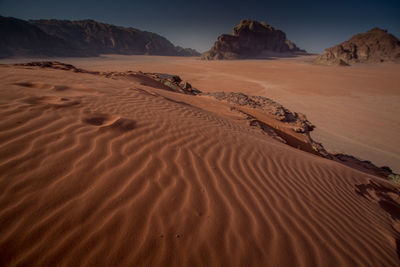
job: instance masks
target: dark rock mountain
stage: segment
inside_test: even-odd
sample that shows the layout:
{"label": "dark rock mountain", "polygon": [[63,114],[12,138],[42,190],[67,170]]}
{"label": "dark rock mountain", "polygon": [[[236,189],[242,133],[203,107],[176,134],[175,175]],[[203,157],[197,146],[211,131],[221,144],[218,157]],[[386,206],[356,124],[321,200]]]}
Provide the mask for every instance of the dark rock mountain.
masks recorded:
{"label": "dark rock mountain", "polygon": [[300,49],[293,43],[287,39],[285,33],[272,27],[264,22],[260,23],[252,20],[242,20],[239,25],[234,28],[231,35],[225,34],[220,35],[214,45],[209,51],[202,54],[202,59],[233,59],[256,58],[261,58],[267,56],[292,55],[296,53],[305,53],[305,51]]}
{"label": "dark rock mountain", "polygon": [[320,55],[315,59],[314,63],[328,65],[348,65],[352,63],[375,62],[392,61],[400,60],[400,40],[386,31],[379,28],[374,28],[364,33],[355,35],[349,40],[330,48],[326,49],[325,50],[324,54]]}
{"label": "dark rock mountain", "polygon": [[102,54],[122,54],[129,55],[140,54],[157,55],[180,56],[200,56],[198,52],[192,49],[185,49],[179,46],[175,46],[167,39],[157,34],[136,29],[116,26],[97,22],[92,20],[73,21],[63,20],[32,20],[28,22],[19,19],[0,17],[0,34],[3,38],[0,42],[0,56],[4,57],[19,56],[94,56]]}
{"label": "dark rock mountain", "polygon": [[189,56],[196,57],[201,56],[201,55],[197,50],[190,48],[183,48],[179,46],[176,46],[177,55],[182,56],[186,56],[191,57]]}
{"label": "dark rock mountain", "polygon": [[72,47],[68,42],[57,37],[48,34],[44,32],[39,28],[23,20],[12,18],[0,17],[0,57],[25,56],[92,56],[97,55],[90,51],[85,51],[76,47]]}
{"label": "dark rock mountain", "polygon": [[184,49],[180,47],[176,47],[169,41],[165,38],[157,34],[136,29],[116,26],[97,22],[92,20],[71,21],[65,20],[31,20],[30,23],[38,27],[48,34],[70,42],[75,46],[94,51],[99,54],[138,54],[161,55],[194,56],[200,55],[194,49]]}

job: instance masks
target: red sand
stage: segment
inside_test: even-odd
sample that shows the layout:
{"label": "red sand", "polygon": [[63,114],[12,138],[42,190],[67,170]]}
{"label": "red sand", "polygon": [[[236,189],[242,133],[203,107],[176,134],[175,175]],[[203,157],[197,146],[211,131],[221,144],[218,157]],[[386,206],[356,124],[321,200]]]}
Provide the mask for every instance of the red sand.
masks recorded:
{"label": "red sand", "polygon": [[[108,79],[100,76],[49,69],[33,69],[17,67],[0,67],[0,74],[0,209],[0,266],[36,265],[41,266],[343,266],[399,266],[400,225],[399,225],[400,186],[331,161],[290,147],[248,126],[225,106],[209,98],[183,95],[143,85],[139,82]],[[191,59],[166,59],[157,63],[154,58],[131,57],[140,61],[119,61],[103,68],[115,68],[176,73],[203,90],[262,92],[288,106],[290,101],[309,117],[320,129],[318,135],[339,133],[334,143],[345,139],[346,134],[364,130],[363,120],[370,121],[369,115],[384,119],[370,122],[381,127],[372,127],[364,136],[378,143],[346,142],[352,146],[374,151],[377,144],[384,143],[393,150],[395,158],[399,156],[395,142],[400,137],[391,131],[400,125],[388,123],[398,120],[398,116],[384,117],[397,106],[398,92],[391,76],[398,66],[367,66],[351,68],[328,68],[311,66],[295,61],[202,62]],[[370,76],[386,72],[385,90],[379,94]],[[358,73],[358,87],[351,92],[339,85],[345,80],[354,80]],[[96,60],[75,64],[90,69],[101,69]],[[369,101],[383,106],[381,111],[372,112],[364,106]],[[352,127],[341,133],[347,123],[353,121]],[[383,133],[383,141],[373,139],[375,135]],[[245,81],[244,76],[248,79],[259,79],[263,82]],[[310,77],[326,87],[313,84]],[[268,79],[270,87],[262,89]],[[285,80],[288,84],[280,89]],[[360,96],[363,87],[366,93]],[[203,67],[209,71],[199,71]]]}
{"label": "red sand", "polygon": [[292,110],[306,114],[309,120],[318,127],[311,133],[315,139],[323,144],[331,153],[343,153],[353,155],[365,160],[369,160],[379,166],[389,166],[396,172],[400,172],[400,116],[396,116],[400,108],[400,64],[385,63],[381,64],[361,64],[348,67],[330,67],[313,65],[309,63],[313,57],[304,57],[293,59],[261,60],[204,61],[195,58],[144,56],[113,56],[99,58],[83,59],[62,59],[61,61],[73,64],[80,67],[96,70],[112,70],[116,71],[139,70],[146,72],[160,72],[176,74],[187,80],[203,91],[232,91],[264,96],[271,98]]}

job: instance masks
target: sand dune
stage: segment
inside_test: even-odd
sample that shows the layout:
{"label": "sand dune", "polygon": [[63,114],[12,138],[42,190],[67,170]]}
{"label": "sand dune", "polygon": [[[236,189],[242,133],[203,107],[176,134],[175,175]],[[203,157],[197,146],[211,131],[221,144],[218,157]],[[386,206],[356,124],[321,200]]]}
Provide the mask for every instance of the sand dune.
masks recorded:
{"label": "sand dune", "polygon": [[140,81],[112,79],[96,75],[58,70],[9,66],[0,68],[0,189],[0,266],[37,265],[42,266],[295,266],[398,266],[400,262],[399,187],[392,183],[278,142],[258,129],[250,128],[242,118],[222,104],[205,97],[197,97],[170,92]]}
{"label": "sand dune", "polygon": [[[231,91],[263,96],[271,98],[292,110],[306,114],[309,120],[317,126],[312,135],[317,141],[322,143],[330,152],[350,154],[365,160],[369,160],[379,166],[388,166],[398,173],[400,172],[400,117],[392,114],[397,114],[400,107],[400,75],[400,65],[391,63],[355,65],[349,68],[317,66],[306,61],[312,61],[314,57],[300,57],[296,59],[221,61],[204,61],[191,58],[140,56],[128,56],[109,55],[98,58],[82,59],[65,58],[59,60],[84,68],[101,71],[116,71],[139,70],[146,72],[159,72],[176,74],[189,81],[196,87],[206,92]],[[13,60],[9,59],[2,62],[21,62],[21,60]]]}

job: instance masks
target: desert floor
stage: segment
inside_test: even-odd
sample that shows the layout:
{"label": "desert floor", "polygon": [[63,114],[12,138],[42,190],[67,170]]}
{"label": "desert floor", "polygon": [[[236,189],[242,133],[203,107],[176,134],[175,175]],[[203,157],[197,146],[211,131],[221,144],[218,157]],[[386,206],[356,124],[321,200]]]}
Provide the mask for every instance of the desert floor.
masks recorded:
{"label": "desert floor", "polygon": [[[205,96],[192,96],[167,91],[152,83],[146,83],[139,79],[114,79],[92,74],[30,67],[0,66],[0,266],[298,266],[400,266],[400,187],[396,184],[286,145],[250,126],[226,105]],[[399,80],[400,65],[389,64],[358,66],[347,68],[313,66],[308,63],[309,58],[261,61],[230,61],[208,62],[187,58],[132,56],[105,56],[97,59],[56,59],[88,70],[163,72],[177,74],[203,91],[234,91],[270,97],[293,110],[304,113],[317,127],[313,136],[331,150],[352,154],[399,171],[399,117],[395,115],[400,103]]]}

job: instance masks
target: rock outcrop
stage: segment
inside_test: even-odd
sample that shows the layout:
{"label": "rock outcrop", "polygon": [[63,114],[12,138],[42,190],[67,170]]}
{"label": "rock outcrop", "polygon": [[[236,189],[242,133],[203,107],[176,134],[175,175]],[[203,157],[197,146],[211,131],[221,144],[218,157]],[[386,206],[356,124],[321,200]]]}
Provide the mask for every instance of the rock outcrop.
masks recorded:
{"label": "rock outcrop", "polygon": [[171,91],[178,93],[194,95],[197,95],[202,93],[201,91],[193,87],[192,86],[189,82],[185,81],[182,80],[179,76],[162,73],[145,73],[143,74],[163,84],[164,85]]}
{"label": "rock outcrop", "polygon": [[325,50],[324,54],[318,56],[313,62],[317,64],[330,65],[349,65],[352,63],[356,63],[392,61],[396,61],[400,60],[400,40],[385,30],[378,28],[374,28],[364,33],[355,35],[347,41]]}
{"label": "rock outcrop", "polygon": [[178,46],[174,46],[169,40],[157,34],[136,29],[116,26],[102,23],[91,20],[72,21],[64,20],[32,20],[28,22],[23,20],[0,16],[0,34],[3,38],[0,41],[0,57],[31,56],[37,57],[44,56],[97,56],[101,54],[119,54],[130,55],[141,54],[175,56],[200,56],[200,53],[192,49],[186,49]]}
{"label": "rock outcrop", "polygon": [[209,51],[202,54],[202,59],[234,59],[257,58],[261,58],[271,56],[289,56],[298,53],[305,53],[305,51],[300,49],[293,43],[287,39],[285,33],[272,27],[264,22],[261,23],[253,20],[242,20],[239,25],[234,28],[231,35],[225,34],[220,35],[214,45]]}
{"label": "rock outcrop", "polygon": [[27,67],[62,70],[65,71],[69,71],[77,73],[83,73],[102,76],[106,78],[115,79],[120,79],[140,81],[144,85],[149,84],[148,80],[154,81],[158,84],[163,86],[154,86],[154,82],[151,85],[156,88],[161,89],[183,94],[196,95],[203,93],[201,91],[195,88],[188,82],[183,80],[177,75],[173,75],[162,73],[146,73],[139,71],[126,71],[122,72],[110,71],[103,72],[97,71],[92,71],[80,68],[78,68],[73,65],[60,62],[56,61],[35,61],[37,62],[21,63],[13,64],[16,66]]}
{"label": "rock outcrop", "polygon": [[260,96],[253,96],[247,95],[243,93],[227,92],[213,92],[209,93],[203,93],[204,95],[208,95],[213,97],[220,101],[224,101],[240,106],[245,106],[261,110],[266,113],[270,115],[275,119],[283,122],[290,123],[294,126],[293,130],[297,132],[305,133],[313,130],[315,126],[310,123],[306,118],[304,114],[292,112],[278,103],[268,98]]}

